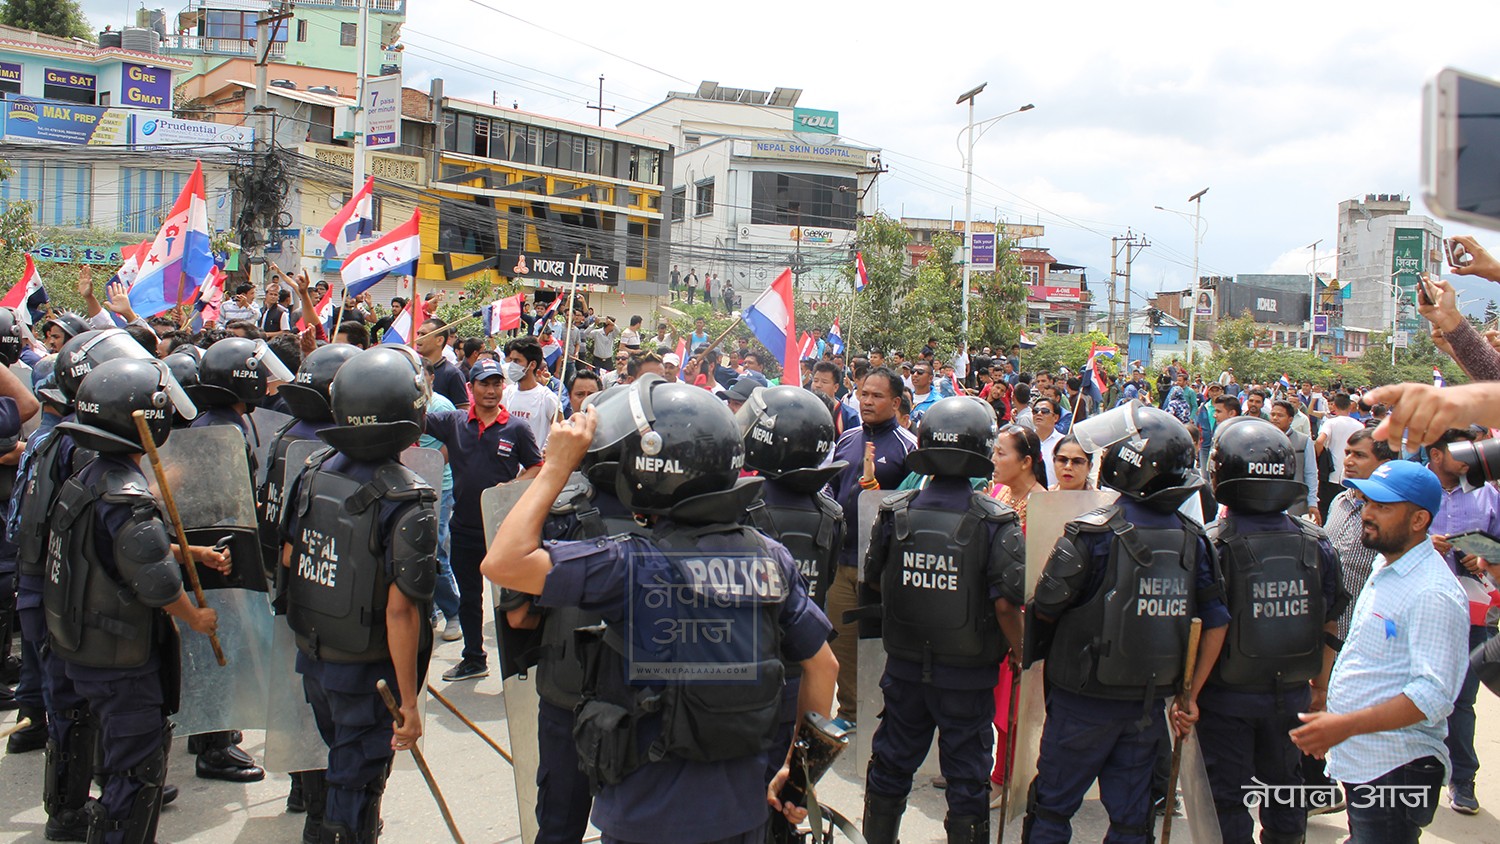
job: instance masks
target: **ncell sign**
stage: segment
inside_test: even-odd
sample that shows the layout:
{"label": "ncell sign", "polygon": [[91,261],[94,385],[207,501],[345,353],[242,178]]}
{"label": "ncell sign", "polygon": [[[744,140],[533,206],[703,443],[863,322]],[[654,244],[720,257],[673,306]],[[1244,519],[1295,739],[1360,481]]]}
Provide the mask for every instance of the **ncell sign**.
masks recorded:
{"label": "ncell sign", "polygon": [[838,135],[838,112],[801,108],[793,108],[793,131],[801,133]]}

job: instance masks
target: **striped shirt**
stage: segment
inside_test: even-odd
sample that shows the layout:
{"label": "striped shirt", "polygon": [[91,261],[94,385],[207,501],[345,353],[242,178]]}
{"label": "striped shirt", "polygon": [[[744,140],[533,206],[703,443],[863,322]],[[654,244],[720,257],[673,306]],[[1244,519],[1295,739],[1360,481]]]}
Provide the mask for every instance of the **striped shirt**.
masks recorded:
{"label": "striped shirt", "polygon": [[1342,640],[1347,640],[1357,600],[1372,571],[1377,554],[1362,543],[1362,515],[1365,499],[1353,490],[1346,490],[1337,495],[1331,503],[1325,522],[1325,528],[1331,543],[1339,556],[1344,589],[1351,599],[1337,621],[1337,635]]}
{"label": "striped shirt", "polygon": [[1468,615],[1465,594],[1430,541],[1426,539],[1390,563],[1381,555],[1354,608],[1350,635],[1333,668],[1326,709],[1337,714],[1354,712],[1404,695],[1423,713],[1425,719],[1400,729],[1354,736],[1330,749],[1326,758],[1329,778],[1352,784],[1368,783],[1404,764],[1429,755],[1441,758],[1447,768],[1449,756],[1445,743],[1448,717],[1468,666]]}

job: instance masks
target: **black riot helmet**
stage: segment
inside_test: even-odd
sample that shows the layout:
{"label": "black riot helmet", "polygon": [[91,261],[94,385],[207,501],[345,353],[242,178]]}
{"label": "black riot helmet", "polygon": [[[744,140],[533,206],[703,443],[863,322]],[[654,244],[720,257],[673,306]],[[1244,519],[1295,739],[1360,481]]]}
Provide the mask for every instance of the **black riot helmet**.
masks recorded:
{"label": "black riot helmet", "polygon": [[6,308],[0,308],[0,363],[7,366],[18,362],[25,343],[23,334],[24,328],[13,310]]}
{"label": "black riot helmet", "polygon": [[242,402],[252,408],[264,401],[269,380],[291,382],[295,377],[274,354],[263,340],[253,340],[237,337],[226,337],[216,342],[202,354],[199,367],[199,381],[191,394],[196,403],[206,406],[227,406]]}
{"label": "black riot helmet", "polygon": [[[588,450],[580,464],[580,469],[595,485],[606,485],[609,490],[613,491],[621,454],[626,440],[640,436],[630,410],[629,394],[635,385],[616,384],[587,398],[580,410],[594,408],[596,415],[596,428]],[[654,374],[647,374],[638,379],[636,385],[644,380],[663,381],[661,377]]]}
{"label": "black riot helmet", "polygon": [[1294,452],[1289,440],[1275,425],[1261,418],[1241,416],[1230,419],[1220,425],[1214,434],[1210,458],[1210,478],[1215,498],[1232,510],[1253,514],[1280,513],[1307,494],[1306,485],[1296,477]]}
{"label": "black riot helmet", "polygon": [[1163,512],[1175,510],[1203,483],[1194,471],[1195,451],[1191,436],[1184,425],[1167,411],[1147,406],[1128,406],[1133,412],[1135,433],[1105,449],[1101,462],[1099,479],[1102,486],[1117,490],[1123,495]]}
{"label": "black riot helmet", "polygon": [[[80,445],[103,453],[133,454],[145,451],[133,415],[134,411],[143,410],[154,444],[159,446],[166,441],[171,429],[175,406],[173,395],[187,402],[166,364],[154,359],[117,358],[98,364],[84,378],[75,396],[76,421],[59,423],[58,427],[68,431]],[[192,413],[191,404],[181,409]]]}
{"label": "black riot helmet", "polygon": [[988,403],[971,396],[952,396],[937,401],[923,415],[917,431],[918,447],[907,456],[907,468],[920,474],[953,477],[988,477],[993,473],[992,452],[999,433],[996,414]]}
{"label": "black riot helmet", "polygon": [[54,367],[55,386],[42,389],[43,396],[58,406],[71,407],[83,378],[102,363],[115,359],[151,360],[151,354],[121,328],[85,331],[69,339],[58,352]]}
{"label": "black riot helmet", "polygon": [[733,414],[707,390],[685,384],[651,379],[633,384],[627,395],[632,419],[640,436],[625,439],[616,483],[617,497],[635,513],[668,514],[681,521],[705,523],[734,521],[759,492],[760,479],[738,479],[744,462],[744,446]]}
{"label": "black riot helmet", "polygon": [[341,365],[330,386],[330,402],[335,426],[318,432],[327,443],[355,460],[376,461],[394,457],[419,439],[423,431],[430,394],[420,360],[413,350],[401,346],[382,345],[360,351]]}
{"label": "black riot helmet", "polygon": [[847,461],[827,462],[836,444],[836,430],[832,416],[821,400],[809,391],[797,386],[781,385],[773,387],[757,387],[736,413],[736,421],[744,439],[746,468],[798,490],[812,493],[825,486],[839,471],[847,466]]}
{"label": "black riot helmet", "polygon": [[43,337],[50,326],[55,325],[61,330],[67,339],[72,339],[89,330],[87,323],[82,317],[71,313],[59,313],[44,321],[41,326]]}
{"label": "black riot helmet", "polygon": [[308,422],[329,422],[334,420],[329,398],[329,391],[335,375],[344,363],[362,351],[357,347],[347,344],[328,344],[316,349],[303,359],[294,382],[281,385],[277,392],[295,417]]}

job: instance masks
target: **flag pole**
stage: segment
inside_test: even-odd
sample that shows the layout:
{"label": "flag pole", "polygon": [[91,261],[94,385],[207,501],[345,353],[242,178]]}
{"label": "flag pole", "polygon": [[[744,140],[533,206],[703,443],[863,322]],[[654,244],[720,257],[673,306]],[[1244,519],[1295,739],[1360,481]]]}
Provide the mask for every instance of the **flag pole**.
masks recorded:
{"label": "flag pole", "polygon": [[571,282],[568,300],[563,304],[566,309],[562,354],[560,358],[563,364],[558,379],[559,385],[557,393],[558,399],[557,421],[561,421],[562,407],[566,398],[566,379],[562,376],[566,371],[567,358],[572,357],[570,346],[573,330],[573,308],[576,298],[578,283],[579,266],[581,262],[581,253],[575,253],[575,259],[571,268]]}
{"label": "flag pole", "polygon": [[[411,300],[408,304],[407,309],[409,321],[415,319],[415,309],[419,300],[418,279],[415,270],[411,276]],[[412,323],[409,327],[410,344],[412,348],[416,348],[418,338],[417,333],[419,326]],[[424,320],[429,316],[423,309]]]}

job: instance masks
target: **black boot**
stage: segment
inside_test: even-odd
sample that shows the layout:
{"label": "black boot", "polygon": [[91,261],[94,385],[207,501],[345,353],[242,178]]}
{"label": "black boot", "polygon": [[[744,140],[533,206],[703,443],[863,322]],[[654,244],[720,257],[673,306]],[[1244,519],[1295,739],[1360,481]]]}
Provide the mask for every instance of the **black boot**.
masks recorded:
{"label": "black boot", "polygon": [[903,798],[891,798],[867,791],[864,808],[862,831],[868,844],[897,844],[901,819],[907,806],[907,800]]}
{"label": "black boot", "polygon": [[326,772],[322,770],[299,772],[302,780],[306,812],[302,837],[303,844],[319,844],[326,803]]}
{"label": "black boot", "polygon": [[45,709],[21,706],[17,720],[31,718],[31,726],[11,734],[7,741],[6,754],[21,754],[43,749],[47,739],[47,721]]}
{"label": "black boot", "polygon": [[303,772],[292,772],[290,776],[291,782],[286,802],[286,812],[291,813],[302,813],[306,811],[306,801],[303,783]]}
{"label": "black boot", "polygon": [[240,783],[257,782],[264,779],[265,773],[246,752],[236,746],[235,738],[240,735],[235,731],[223,731],[194,736],[189,739],[189,750],[197,745],[196,775],[200,778],[221,780]]}
{"label": "black boot", "polygon": [[988,816],[957,816],[949,815],[945,820],[944,825],[947,832],[947,844],[988,844],[990,829],[990,824]]}

